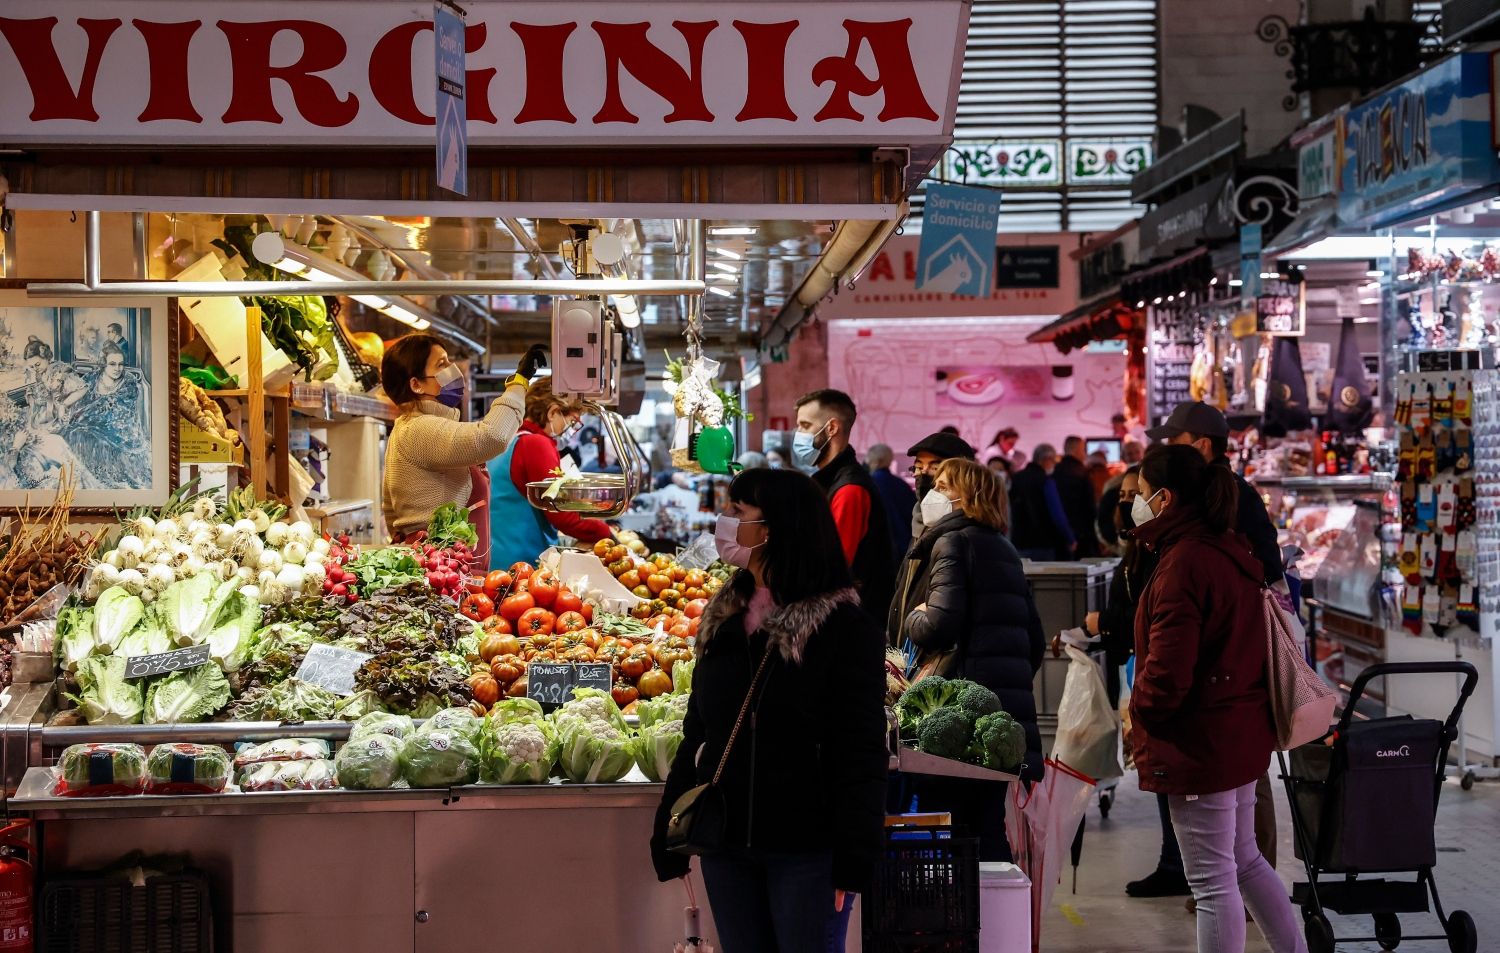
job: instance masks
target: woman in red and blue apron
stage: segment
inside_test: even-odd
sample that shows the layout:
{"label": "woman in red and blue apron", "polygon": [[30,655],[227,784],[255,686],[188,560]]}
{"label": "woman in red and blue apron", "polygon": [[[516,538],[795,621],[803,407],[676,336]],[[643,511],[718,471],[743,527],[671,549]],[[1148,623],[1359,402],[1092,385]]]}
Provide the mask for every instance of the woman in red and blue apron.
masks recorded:
{"label": "woman in red and blue apron", "polygon": [[491,543],[490,568],[506,569],[517,562],[534,562],[541,553],[558,542],[560,533],[589,545],[613,535],[604,521],[587,519],[572,513],[545,512],[532,507],[526,497],[526,484],[552,479],[561,462],[556,442],[579,430],[583,403],[554,395],[550,376],[531,382],[525,401],[525,416],[517,435],[505,452],[489,461],[487,475],[490,487],[488,526]]}
{"label": "woman in red and blue apron", "polygon": [[418,332],[401,338],[388,348],[382,361],[382,383],[387,395],[401,408],[388,440],[383,475],[382,510],[393,541],[408,541],[425,531],[435,510],[448,503],[467,506],[480,541],[476,549],[481,567],[488,562],[490,520],[484,509],[490,496],[485,464],[509,448],[521,425],[529,377],[546,362],[545,348],[534,345],[482,419],[462,422],[460,410],[465,397],[465,374],[451,359],[438,336]]}

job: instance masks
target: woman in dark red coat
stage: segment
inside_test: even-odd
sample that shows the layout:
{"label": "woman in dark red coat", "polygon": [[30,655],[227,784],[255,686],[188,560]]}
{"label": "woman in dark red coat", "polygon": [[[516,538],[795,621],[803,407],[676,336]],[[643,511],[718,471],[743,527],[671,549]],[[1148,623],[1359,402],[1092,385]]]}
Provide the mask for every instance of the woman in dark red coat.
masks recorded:
{"label": "woman in dark red coat", "polygon": [[1198,953],[1244,953],[1247,906],[1274,953],[1305,953],[1306,945],[1284,885],[1258,849],[1254,835],[1255,781],[1266,772],[1276,740],[1268,691],[1267,640],[1260,593],[1265,572],[1245,539],[1229,530],[1235,519],[1238,489],[1230,470],[1210,465],[1190,446],[1155,446],[1141,465],[1139,494],[1133,506],[1137,542],[1156,553],[1160,561],[1139,605],[1136,623],[1137,670],[1132,694],[1133,746],[1142,789],[1165,794],[1197,905]]}

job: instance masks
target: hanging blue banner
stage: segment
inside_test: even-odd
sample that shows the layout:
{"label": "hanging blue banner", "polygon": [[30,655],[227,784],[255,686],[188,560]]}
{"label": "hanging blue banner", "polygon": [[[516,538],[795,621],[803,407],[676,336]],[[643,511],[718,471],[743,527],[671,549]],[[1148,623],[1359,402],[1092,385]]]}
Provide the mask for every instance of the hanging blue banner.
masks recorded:
{"label": "hanging blue banner", "polygon": [[934,183],[928,186],[925,196],[916,289],[972,297],[988,297],[994,286],[995,241],[1002,194],[995,190]]}
{"label": "hanging blue banner", "polygon": [[437,183],[441,188],[460,195],[467,195],[467,131],[465,93],[466,68],[465,53],[465,21],[462,9],[441,0],[434,3],[433,14],[435,50],[436,98],[435,102]]}

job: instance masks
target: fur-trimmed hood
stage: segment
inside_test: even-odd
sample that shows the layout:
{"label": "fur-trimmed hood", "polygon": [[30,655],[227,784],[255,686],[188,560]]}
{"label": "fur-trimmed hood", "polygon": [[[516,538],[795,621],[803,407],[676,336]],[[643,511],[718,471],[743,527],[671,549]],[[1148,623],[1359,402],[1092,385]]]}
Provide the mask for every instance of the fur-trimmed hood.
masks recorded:
{"label": "fur-trimmed hood", "polygon": [[[769,646],[775,648],[788,663],[800,664],[808,640],[841,605],[861,605],[856,589],[846,588],[829,592],[782,606],[778,606],[765,617],[760,628],[767,633]],[[695,645],[695,654],[700,657],[708,642],[725,622],[744,613],[748,607],[749,599],[737,586],[730,584],[722,588],[705,609]]]}

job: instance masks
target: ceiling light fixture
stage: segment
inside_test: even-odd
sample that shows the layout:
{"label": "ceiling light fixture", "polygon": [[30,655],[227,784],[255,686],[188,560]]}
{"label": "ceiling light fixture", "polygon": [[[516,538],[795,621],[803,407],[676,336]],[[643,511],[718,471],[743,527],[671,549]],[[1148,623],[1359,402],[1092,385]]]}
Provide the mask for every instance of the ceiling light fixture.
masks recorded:
{"label": "ceiling light fixture", "polygon": [[714,252],[723,257],[738,260],[742,258],[740,254],[734,251],[724,247],[715,247]]}
{"label": "ceiling light fixture", "polygon": [[717,286],[709,286],[707,290],[713,294],[724,297],[734,297],[733,292],[727,289]]}
{"label": "ceiling light fixture", "polygon": [[757,228],[753,226],[715,226],[708,229],[710,235],[723,236],[749,236],[757,233]]}
{"label": "ceiling light fixture", "polygon": [[639,327],[641,320],[638,305],[634,296],[630,295],[617,295],[611,297],[619,314],[621,323],[625,328],[634,328]]}
{"label": "ceiling light fixture", "polygon": [[[363,276],[300,245],[289,242],[274,230],[255,235],[251,248],[252,255],[259,261],[286,273],[311,281],[332,282],[362,280]],[[431,327],[431,321],[424,309],[404,299],[399,303],[381,295],[357,294],[350,298],[417,330],[425,330]]]}
{"label": "ceiling light fixture", "polygon": [[713,262],[712,264],[714,268],[725,273],[737,275],[738,273],[738,268],[734,265],[722,262]]}
{"label": "ceiling light fixture", "polygon": [[1243,287],[1243,279],[1233,278],[1228,283],[1230,287]]}

